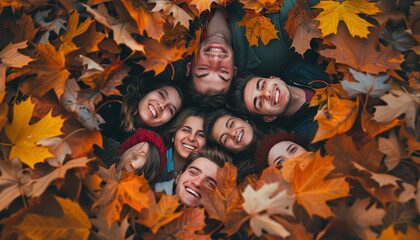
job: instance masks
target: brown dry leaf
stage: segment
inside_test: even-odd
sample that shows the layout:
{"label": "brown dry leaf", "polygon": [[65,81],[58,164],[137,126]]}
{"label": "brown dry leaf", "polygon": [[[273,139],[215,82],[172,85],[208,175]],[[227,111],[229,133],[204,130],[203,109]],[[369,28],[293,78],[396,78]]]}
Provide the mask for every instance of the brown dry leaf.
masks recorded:
{"label": "brown dry leaf", "polygon": [[37,74],[37,78],[23,82],[21,90],[24,94],[29,95],[40,97],[46,93],[51,89],[54,89],[55,93],[59,98],[61,96],[64,90],[64,84],[66,79],[70,76],[70,72],[65,68],[65,53],[62,51],[56,51],[55,47],[49,43],[45,44],[33,44],[40,55],[39,59],[29,64],[30,72],[27,74]]}
{"label": "brown dry leaf", "polygon": [[137,63],[141,65],[145,68],[145,71],[154,71],[156,76],[157,75],[164,71],[167,65],[177,60],[181,59],[183,54],[187,51],[183,41],[178,42],[170,47],[168,47],[162,43],[161,43],[154,39],[149,39],[144,42],[146,47],[145,46],[145,50],[146,60],[141,60]]}
{"label": "brown dry leaf", "polygon": [[183,26],[188,29],[190,25],[189,21],[193,18],[183,9],[174,3],[174,2],[166,0],[150,0],[149,3],[156,3],[155,7],[150,11],[153,12],[157,12],[162,10],[166,15],[172,15],[174,18],[174,26],[178,23],[179,23]]}
{"label": "brown dry leaf", "polygon": [[420,106],[420,100],[415,97],[417,96],[398,90],[392,90],[388,93],[380,98],[388,104],[385,106],[375,106],[376,111],[374,114],[373,120],[379,122],[383,122],[387,123],[390,122],[401,115],[401,114],[405,114],[406,123],[407,127],[412,128],[410,129],[415,129],[416,112]]}
{"label": "brown dry leaf", "polygon": [[358,113],[359,105],[358,101],[355,102],[351,100],[347,99],[341,99],[334,96],[329,97],[328,104],[324,105],[319,109],[317,115],[313,118],[319,122],[319,127],[315,136],[311,143],[314,143],[332,137],[337,134],[344,133],[350,129],[355,121]]}
{"label": "brown dry leaf", "polygon": [[354,145],[352,138],[343,134],[340,134],[330,139],[326,142],[325,147],[327,151],[330,155],[334,156],[334,164],[337,169],[338,170],[344,173],[348,173],[352,168],[350,167],[353,161],[372,171],[378,171],[381,169],[381,165],[382,159],[384,155],[377,150],[378,146],[377,142],[373,139],[365,144],[359,149]]}
{"label": "brown dry leaf", "polygon": [[75,10],[70,16],[67,27],[67,30],[64,35],[61,36],[60,39],[62,42],[59,51],[64,53],[64,55],[73,51],[77,50],[79,48],[74,44],[73,40],[76,36],[80,35],[86,31],[89,27],[93,21],[89,18],[87,18],[84,22],[79,24],[79,13]]}
{"label": "brown dry leaf", "polygon": [[117,172],[116,167],[116,163],[113,163],[108,169],[101,166],[99,166],[98,172],[97,174],[104,180],[111,180],[119,183],[122,177],[122,172]]}
{"label": "brown dry leaf", "polygon": [[124,205],[126,204],[138,212],[145,208],[149,208],[149,200],[151,196],[150,194],[151,190],[144,192],[141,191],[141,188],[148,187],[148,183],[142,174],[141,176],[134,176],[124,179],[119,183],[115,182],[111,180],[106,181],[107,183],[102,191],[99,199],[93,204],[92,208],[95,208],[97,206],[105,206],[105,217],[109,227],[114,222],[120,219],[120,215]]}
{"label": "brown dry leaf", "polygon": [[36,163],[41,162],[45,159],[51,157],[55,157],[45,147],[37,146],[37,141],[46,138],[54,137],[62,134],[61,130],[60,130],[63,125],[64,121],[60,116],[54,117],[52,115],[52,110],[43,118],[34,124],[30,125],[31,116],[35,106],[31,101],[31,97],[24,101],[19,104],[15,104],[13,108],[13,118],[12,123],[5,125],[5,132],[13,146],[10,152],[9,159],[18,157],[26,164],[33,168]]}
{"label": "brown dry leaf", "polygon": [[420,179],[417,183],[417,191],[415,197],[416,204],[417,210],[420,214]]}
{"label": "brown dry leaf", "polygon": [[[118,59],[111,64],[106,67],[102,72],[86,78],[81,78],[82,81],[93,89],[94,92],[102,93],[107,96],[112,95],[122,96],[120,92],[115,88],[122,84],[122,80],[127,77],[130,69],[124,62]],[[95,100],[100,102],[101,98]]]}
{"label": "brown dry leaf", "polygon": [[410,226],[408,226],[407,231],[405,234],[399,231],[395,231],[395,225],[393,224],[381,232],[380,236],[378,237],[367,236],[367,240],[396,240],[415,239],[419,239],[420,237],[420,231]]}
{"label": "brown dry leaf", "polygon": [[236,182],[237,171],[236,167],[229,163],[225,163],[225,166],[217,171],[217,186],[215,190],[203,187],[202,190],[202,196],[201,201],[209,215],[209,217],[223,222],[225,226],[221,232],[226,233],[230,235],[236,232],[241,226],[246,219],[247,215],[242,208],[243,199]]}
{"label": "brown dry leaf", "polygon": [[0,14],[1,14],[4,8],[7,7],[11,7],[13,13],[20,8],[22,8],[26,10],[28,10],[33,6],[43,6],[47,5],[47,0],[4,0],[0,0]]}
{"label": "brown dry leaf", "polygon": [[306,11],[307,2],[303,0],[297,0],[292,10],[289,10],[288,15],[287,21],[284,27],[287,32],[289,36],[289,39],[293,39],[295,35],[296,30],[299,25],[298,19],[301,19],[303,15],[307,14]]}
{"label": "brown dry leaf", "polygon": [[347,92],[345,91],[340,83],[336,83],[338,84],[328,84],[328,86],[324,88],[317,88],[313,90],[315,90],[315,94],[312,98],[310,102],[310,107],[315,106],[328,102],[330,97],[334,97],[343,98],[347,97]]}
{"label": "brown dry leaf", "polygon": [[132,22],[120,22],[120,20],[109,15],[107,9],[104,4],[99,4],[97,10],[92,9],[89,5],[81,4],[86,7],[88,12],[93,15],[94,18],[100,23],[114,31],[113,38],[117,44],[124,44],[134,51],[144,52],[144,46],[136,41],[130,34],[135,33],[138,31]]}
{"label": "brown dry leaf", "polygon": [[27,47],[27,41],[22,41],[24,42],[16,43],[15,44],[9,43],[0,53],[0,93],[5,93],[6,73],[7,68],[12,67],[17,68],[21,68],[26,65],[30,62],[35,60],[30,57],[25,55],[18,52],[18,49],[22,49]]}
{"label": "brown dry leaf", "polygon": [[163,30],[165,22],[165,17],[163,13],[159,12],[152,12],[148,11],[146,1],[142,0],[120,0],[124,5],[132,18],[137,25],[138,31],[142,36],[146,30],[147,36],[155,39],[160,40],[164,34],[164,30]]}
{"label": "brown dry leaf", "polygon": [[338,33],[325,38],[337,48],[333,49],[320,50],[320,54],[326,57],[333,58],[335,59],[337,63],[342,63],[347,65],[358,71],[366,72],[372,74],[377,74],[381,72],[385,72],[389,69],[401,69],[400,66],[404,59],[402,54],[398,51],[393,50],[391,46],[389,46],[381,50],[378,50],[378,41],[380,33],[380,28],[372,28],[371,33],[369,34],[367,39],[362,39],[358,37],[353,38],[343,24],[339,24]]}
{"label": "brown dry leaf", "polygon": [[391,131],[389,137],[389,138],[378,137],[378,150],[386,155],[386,158],[384,159],[384,163],[386,166],[388,171],[390,171],[396,167],[399,163],[401,159],[401,155],[400,146],[399,142],[395,133],[395,131]]}
{"label": "brown dry leaf", "polygon": [[184,207],[182,211],[182,215],[178,217],[170,222],[162,226],[158,232],[153,236],[153,239],[183,239],[187,240],[188,239],[192,240],[211,239],[209,235],[199,235],[194,233],[197,231],[203,229],[205,225],[206,225],[204,221],[205,217],[204,210],[203,208],[190,208]]}
{"label": "brown dry leaf", "polygon": [[19,230],[19,233],[31,239],[60,239],[64,238],[69,239],[88,239],[88,237],[90,232],[91,224],[88,217],[79,204],[70,200],[59,197],[55,197],[62,208],[63,214],[61,218],[44,216],[31,213],[27,214],[22,222],[15,227]]}
{"label": "brown dry leaf", "polygon": [[416,140],[413,136],[409,134],[404,126],[403,125],[400,129],[399,134],[399,139],[406,139],[406,147],[407,155],[412,158],[412,160],[418,164],[420,164],[420,157],[415,156],[415,153],[420,151],[420,142]]}
{"label": "brown dry leaf", "polygon": [[256,13],[259,13],[264,10],[268,13],[275,12],[277,12],[281,10],[280,5],[282,5],[284,1],[285,0],[240,0],[241,3],[244,4],[244,9],[247,9],[252,10]]}
{"label": "brown dry leaf", "polygon": [[130,225],[127,218],[121,222],[122,223],[116,222],[113,223],[109,229],[106,221],[104,217],[99,215],[97,218],[90,219],[91,222],[93,226],[95,226],[98,231],[92,233],[101,239],[114,240],[128,240],[132,239],[134,235],[133,236],[129,238],[125,238],[127,230]]}
{"label": "brown dry leaf", "polygon": [[274,193],[278,187],[279,183],[271,183],[267,184],[264,184],[260,189],[256,191],[249,185],[247,186],[242,194],[244,199],[242,206],[247,213],[250,214],[250,224],[256,235],[261,237],[263,228],[270,234],[285,237],[289,236],[290,234],[282,225],[269,218],[269,215],[276,214],[281,214],[293,216],[293,212],[292,208],[295,201],[295,194],[291,195],[287,194],[287,189],[274,195]]}
{"label": "brown dry leaf", "polygon": [[143,209],[139,218],[136,222],[146,226],[150,228],[155,235],[161,227],[175,219],[179,217],[184,212],[174,212],[179,206],[179,197],[176,195],[163,195],[158,204],[156,204],[155,198],[152,193],[149,199],[148,206],[144,209]]}
{"label": "brown dry leaf", "polygon": [[[39,178],[33,179],[31,179],[31,183],[33,183],[33,188],[29,195],[29,196],[34,197],[39,197],[54,180],[62,178],[65,178],[66,172],[70,169],[83,167],[87,167],[88,166],[86,164],[90,161],[95,160],[92,158],[88,159],[87,157],[81,157],[83,158],[73,159],[68,161],[64,164],[57,167],[51,172]],[[34,174],[38,171],[35,169]]]}
{"label": "brown dry leaf", "polygon": [[62,138],[58,137],[54,137],[50,138],[45,138],[38,141],[37,140],[37,144],[41,145],[41,146],[49,148],[49,151],[55,156],[51,158],[47,158],[45,161],[50,165],[54,167],[57,167],[63,165],[64,160],[67,154],[71,154],[71,150],[69,145]]}
{"label": "brown dry leaf", "polygon": [[86,54],[89,53],[93,52],[100,51],[98,44],[99,44],[103,41],[106,36],[105,34],[96,30],[96,24],[91,24],[87,31],[72,40],[76,43],[77,47],[78,46],[86,52]]}
{"label": "brown dry leaf", "polygon": [[21,190],[26,194],[30,193],[32,188],[30,180],[31,174],[30,172],[22,168],[22,164],[19,158],[14,158],[10,160],[0,160],[0,170],[1,174],[0,179],[0,211],[8,207],[11,202],[21,195]]}
{"label": "brown dry leaf", "polygon": [[334,168],[332,162],[334,157],[328,156],[323,157],[316,157],[302,170],[299,165],[295,165],[293,179],[291,183],[294,190],[295,190],[297,202],[305,208],[311,216],[315,214],[325,218],[332,216],[332,213],[325,201],[347,196],[349,191],[349,186],[344,178],[324,179]]}
{"label": "brown dry leaf", "polygon": [[338,206],[334,208],[334,212],[339,219],[346,222],[350,228],[349,232],[350,231],[358,235],[360,238],[365,239],[367,235],[372,236],[376,236],[376,234],[368,227],[373,226],[382,225],[382,219],[385,214],[385,210],[377,208],[373,205],[369,206],[370,198],[365,198],[363,199],[357,199],[351,207],[347,207],[344,202],[340,202]]}
{"label": "brown dry leaf", "polygon": [[362,113],[361,118],[361,122],[363,130],[364,131],[368,133],[372,138],[379,134],[397,126],[402,125],[403,121],[400,119],[395,119],[388,123],[380,123],[374,120],[373,119],[373,114],[368,113],[365,109]]}
{"label": "brown dry leaf", "polygon": [[245,35],[248,41],[250,46],[256,45],[257,47],[259,44],[259,39],[266,46],[270,40],[275,39],[279,39],[277,35],[279,31],[275,29],[274,23],[272,25],[271,19],[264,16],[260,14],[256,14],[252,12],[247,11],[245,15],[240,22],[237,23],[238,26],[242,26],[246,28],[246,32]]}

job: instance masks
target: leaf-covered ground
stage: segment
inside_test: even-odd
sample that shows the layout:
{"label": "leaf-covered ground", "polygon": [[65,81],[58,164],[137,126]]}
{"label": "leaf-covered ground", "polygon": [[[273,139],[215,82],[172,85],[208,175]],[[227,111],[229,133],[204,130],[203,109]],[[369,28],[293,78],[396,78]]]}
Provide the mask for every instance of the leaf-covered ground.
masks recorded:
{"label": "leaf-covered ground", "polygon": [[[311,102],[311,106],[319,106],[318,115],[319,129],[313,142],[322,144],[321,150],[287,161],[281,169],[269,168],[260,175],[249,175],[238,187],[236,166],[228,164],[218,172],[216,191],[205,190],[202,197],[203,208],[188,208],[179,204],[177,197],[153,193],[143,176],[129,176],[118,182],[111,170],[103,169],[93,151],[93,146],[104,147],[99,125],[105,122],[98,112],[106,101],[118,102],[124,78],[136,78],[130,70],[137,68],[156,75],[170,71],[169,78],[175,78],[173,62],[193,55],[199,44],[188,30],[192,21],[202,13],[216,7],[223,7],[233,2],[224,0],[14,0],[0,0],[0,121],[2,158],[0,162],[0,213],[1,239],[247,239],[419,239],[420,185],[419,177],[420,149],[420,2],[409,0],[360,0],[322,1],[310,9],[300,0],[289,14],[285,28],[292,40],[292,48],[301,55],[311,48],[311,41],[317,41],[318,62],[327,65],[327,73],[339,82],[317,91]],[[267,0],[240,0],[247,13],[238,25],[246,28],[246,37],[250,45],[266,44],[277,37],[278,31],[264,14],[280,11],[283,1]],[[186,34],[192,38],[187,45]],[[198,28],[194,36],[201,35]]]}

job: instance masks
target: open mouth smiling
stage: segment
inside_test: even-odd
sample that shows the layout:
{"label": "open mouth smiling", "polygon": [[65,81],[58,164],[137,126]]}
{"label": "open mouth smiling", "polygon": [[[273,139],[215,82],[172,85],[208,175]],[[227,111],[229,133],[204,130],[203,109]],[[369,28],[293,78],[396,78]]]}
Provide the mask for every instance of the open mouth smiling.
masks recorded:
{"label": "open mouth smiling", "polygon": [[276,87],[275,86],[273,93],[274,97],[273,95],[273,105],[279,104],[278,103],[280,99],[280,90]]}
{"label": "open mouth smiling", "polygon": [[197,198],[201,198],[201,195],[199,193],[192,189],[188,187],[185,187],[185,190],[192,195]]}
{"label": "open mouth smiling", "polygon": [[243,136],[244,132],[244,130],[242,129],[237,138],[236,144],[237,143],[238,144],[241,140]]}
{"label": "open mouth smiling", "polygon": [[152,105],[149,104],[148,106],[149,110],[154,118],[158,117],[157,116],[157,113],[155,109]]}
{"label": "open mouth smiling", "polygon": [[183,143],[182,142],[182,146],[187,149],[193,151],[197,148],[197,147]]}

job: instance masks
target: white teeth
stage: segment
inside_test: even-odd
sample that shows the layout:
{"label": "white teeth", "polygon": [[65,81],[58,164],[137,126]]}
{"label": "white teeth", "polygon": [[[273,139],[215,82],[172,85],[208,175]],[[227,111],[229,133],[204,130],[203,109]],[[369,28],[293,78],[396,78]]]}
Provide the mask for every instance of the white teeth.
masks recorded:
{"label": "white teeth", "polygon": [[193,190],[193,189],[186,187],[186,189],[185,187],[186,191],[194,195],[195,197],[200,198],[201,198],[200,194]]}
{"label": "white teeth", "polygon": [[244,133],[243,129],[239,134],[238,138],[237,139],[237,143],[239,143]]}
{"label": "white teeth", "polygon": [[224,52],[224,50],[220,48],[211,48],[207,50],[210,51],[215,51],[220,52]]}
{"label": "white teeth", "polygon": [[276,89],[275,96],[275,102],[277,105],[279,98],[279,93],[280,95],[279,90]]}
{"label": "white teeth", "polygon": [[186,148],[191,150],[195,150],[196,148],[196,147],[189,145],[185,144],[181,144]]}
{"label": "white teeth", "polygon": [[147,106],[149,107],[149,109],[154,117],[158,116],[157,115],[156,112],[151,105]]}

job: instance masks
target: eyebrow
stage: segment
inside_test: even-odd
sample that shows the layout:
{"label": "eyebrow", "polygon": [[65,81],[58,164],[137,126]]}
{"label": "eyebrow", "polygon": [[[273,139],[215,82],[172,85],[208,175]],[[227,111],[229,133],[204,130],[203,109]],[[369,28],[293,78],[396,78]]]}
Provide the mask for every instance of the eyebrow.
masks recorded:
{"label": "eyebrow", "polygon": [[289,150],[294,144],[293,143],[291,144],[287,147],[286,152],[290,151]]}
{"label": "eyebrow", "polygon": [[256,87],[257,90],[260,90],[260,86],[259,86],[261,81],[263,80],[261,79],[260,78],[257,82]]}
{"label": "eyebrow", "polygon": [[232,116],[231,118],[229,118],[226,122],[225,127],[228,128],[228,127],[229,123],[228,125],[229,121],[230,121],[234,119]]}
{"label": "eyebrow", "polygon": [[217,75],[224,81],[229,81],[227,79],[220,75]]}

